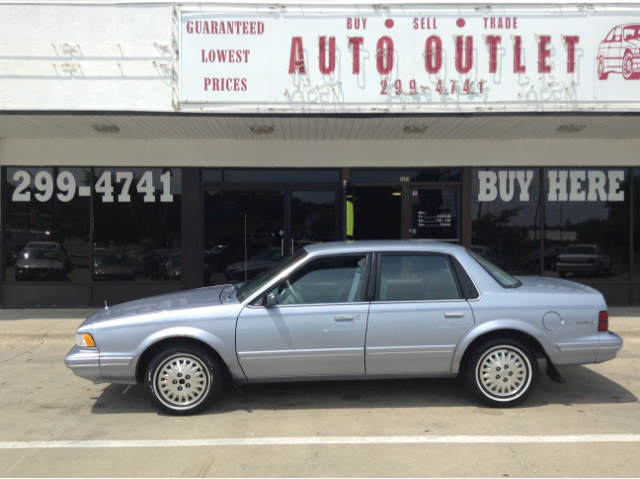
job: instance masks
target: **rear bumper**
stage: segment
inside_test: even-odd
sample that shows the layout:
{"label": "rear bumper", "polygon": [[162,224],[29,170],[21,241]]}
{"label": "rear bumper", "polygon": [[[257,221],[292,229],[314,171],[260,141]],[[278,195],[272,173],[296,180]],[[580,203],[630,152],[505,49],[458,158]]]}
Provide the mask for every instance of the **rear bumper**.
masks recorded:
{"label": "rear bumper", "polygon": [[566,365],[596,363],[607,361],[615,358],[618,351],[622,348],[623,340],[617,334],[610,332],[600,333],[596,339],[588,341],[561,343],[556,343],[556,347],[560,351],[554,355],[553,362],[557,365]]}
{"label": "rear bumper", "polygon": [[99,351],[78,346],[74,346],[65,357],[65,365],[72,370],[75,375],[91,381],[95,384],[104,383],[100,369],[100,355]]}
{"label": "rear bumper", "polygon": [[607,335],[603,335],[600,339],[600,346],[598,354],[596,361],[597,363],[602,362],[616,358],[617,352],[623,347],[623,341],[621,337],[616,334],[609,331]]}

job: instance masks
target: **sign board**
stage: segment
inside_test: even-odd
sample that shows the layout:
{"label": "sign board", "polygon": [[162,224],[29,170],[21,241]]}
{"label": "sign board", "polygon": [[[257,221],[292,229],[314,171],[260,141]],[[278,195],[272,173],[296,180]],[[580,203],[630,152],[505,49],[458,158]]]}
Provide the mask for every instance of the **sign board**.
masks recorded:
{"label": "sign board", "polygon": [[468,6],[334,7],[202,6],[196,8],[182,7],[178,10],[179,40],[179,107],[236,111],[389,112],[429,112],[626,110],[637,109],[640,103],[640,9],[607,7],[606,11],[590,6],[503,6],[474,8]]}

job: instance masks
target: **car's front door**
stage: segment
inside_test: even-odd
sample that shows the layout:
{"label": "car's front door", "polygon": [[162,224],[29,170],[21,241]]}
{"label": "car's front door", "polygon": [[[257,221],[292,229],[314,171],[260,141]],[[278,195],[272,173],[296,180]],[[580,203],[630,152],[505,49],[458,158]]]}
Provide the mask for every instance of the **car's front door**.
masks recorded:
{"label": "car's front door", "polygon": [[468,302],[464,299],[450,260],[445,254],[393,254],[381,254],[378,261],[376,300],[371,303],[366,342],[366,374],[375,374],[450,372],[453,355],[457,344],[462,336],[474,323],[473,314]]}
{"label": "car's front door", "polygon": [[[329,256],[309,261],[242,311],[238,319],[236,334],[236,344],[239,362],[248,378],[326,375],[364,374],[364,345],[369,303],[364,301],[370,258],[367,254],[352,254],[345,256]],[[271,307],[267,298],[271,294]]]}
{"label": "car's front door", "polygon": [[620,27],[617,27],[614,31],[613,39],[609,44],[609,57],[611,60],[610,66],[617,68],[615,70],[621,72],[624,51],[623,53],[622,49],[622,31]]}

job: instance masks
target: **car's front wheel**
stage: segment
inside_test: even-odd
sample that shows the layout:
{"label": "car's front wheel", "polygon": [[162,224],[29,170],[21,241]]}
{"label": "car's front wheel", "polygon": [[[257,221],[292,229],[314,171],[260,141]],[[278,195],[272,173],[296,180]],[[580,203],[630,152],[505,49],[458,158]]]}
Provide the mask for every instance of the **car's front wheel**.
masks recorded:
{"label": "car's front wheel", "polygon": [[490,340],[481,344],[472,351],[467,361],[464,373],[465,383],[468,389],[475,398],[484,404],[491,407],[511,407],[522,403],[532,392],[535,387],[538,377],[538,365],[534,354],[528,347],[516,340],[504,338]]}
{"label": "car's front wheel", "polygon": [[630,52],[626,52],[623,58],[622,67],[622,73],[623,77],[627,80],[636,79],[638,78],[638,73],[634,72],[633,67],[633,57]]}
{"label": "car's front wheel", "polygon": [[189,415],[201,412],[210,406],[219,394],[222,384],[223,371],[218,361],[214,358],[203,348],[195,346],[174,346],[156,355],[147,368],[145,378],[145,387],[151,400],[158,409],[165,413],[173,415]]}

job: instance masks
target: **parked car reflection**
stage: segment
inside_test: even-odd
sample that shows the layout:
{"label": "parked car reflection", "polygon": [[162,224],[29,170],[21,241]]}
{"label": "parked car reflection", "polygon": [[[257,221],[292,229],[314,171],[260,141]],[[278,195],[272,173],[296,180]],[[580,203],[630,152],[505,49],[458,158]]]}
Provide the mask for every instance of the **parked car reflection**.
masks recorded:
{"label": "parked car reflection", "polygon": [[66,280],[67,267],[64,261],[56,251],[41,249],[24,249],[21,253],[15,265],[15,277],[16,281],[29,280]]}
{"label": "parked car reflection", "polygon": [[[556,271],[558,258],[566,249],[566,246],[551,246],[553,247],[546,248],[544,252],[544,271]],[[531,273],[540,274],[540,249],[536,249],[531,255],[529,259],[522,265],[521,269],[523,273]]]}
{"label": "parked car reflection", "polygon": [[[182,261],[181,253],[177,252],[170,255],[163,261],[160,276],[161,279],[173,281],[181,281]],[[203,286],[210,286],[211,270],[208,264],[204,262],[203,267]]]}
{"label": "parked car reflection", "polygon": [[131,281],[136,281],[136,273],[134,267],[125,255],[119,254],[110,249],[94,248],[93,265],[93,279],[106,281],[110,280]]}
{"label": "parked car reflection", "polygon": [[69,271],[71,266],[70,256],[65,249],[59,242],[41,241],[32,241],[26,245],[25,249],[39,249],[51,251],[55,251],[63,261],[65,263],[67,271]]}
{"label": "parked car reflection", "polygon": [[601,247],[594,245],[573,245],[568,247],[563,253],[558,256],[557,269],[560,277],[565,277],[567,273],[580,274],[592,274],[611,275],[611,257],[605,254]]}
{"label": "parked car reflection", "polygon": [[229,281],[245,281],[245,279],[253,279],[260,273],[266,270],[282,259],[282,252],[280,248],[268,248],[259,252],[246,262],[242,261],[229,265],[225,272],[225,278]]}

